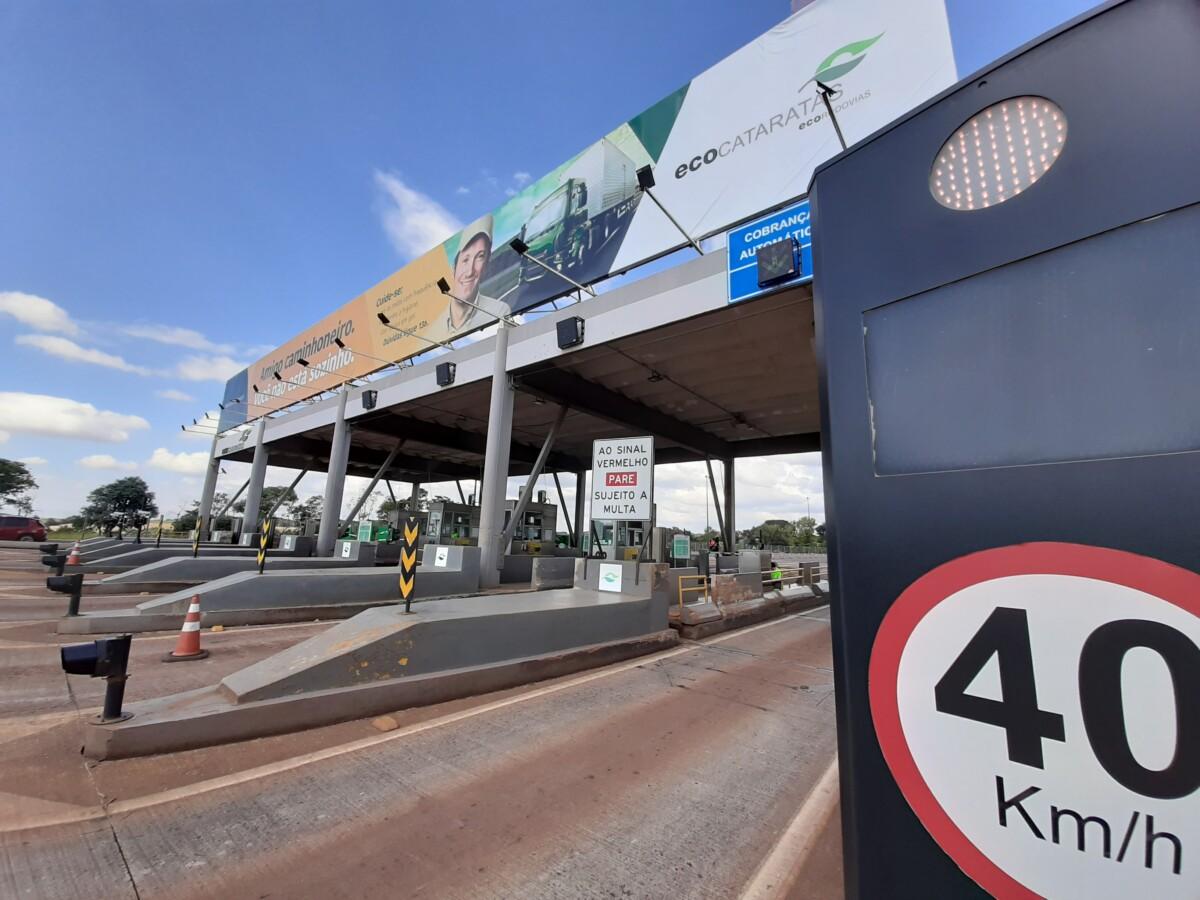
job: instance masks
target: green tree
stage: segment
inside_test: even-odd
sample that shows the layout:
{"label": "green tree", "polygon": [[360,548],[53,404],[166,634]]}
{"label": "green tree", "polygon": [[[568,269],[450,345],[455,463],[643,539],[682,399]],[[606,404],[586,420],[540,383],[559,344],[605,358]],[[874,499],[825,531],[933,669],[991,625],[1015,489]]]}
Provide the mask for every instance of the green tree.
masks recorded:
{"label": "green tree", "polygon": [[154,494],[143,479],[137,476],[129,476],[98,487],[89,493],[86,504],[81,512],[85,520],[91,523],[102,523],[106,520],[123,515],[128,516],[139,513],[148,516],[156,515],[158,511]]}
{"label": "green tree", "polygon": [[294,501],[288,504],[289,517],[297,521],[309,520],[314,521],[320,519],[323,509],[323,497],[319,495],[311,495],[304,502]]}
{"label": "green tree", "polygon": [[800,545],[801,544],[806,546],[816,544],[817,522],[812,516],[806,516],[800,518],[795,524],[795,528]]}
{"label": "green tree", "polygon": [[[386,518],[395,510],[408,511],[412,495],[393,501],[390,497],[381,501],[376,514],[378,518]],[[424,488],[419,488],[417,511],[428,511],[430,502],[450,502],[449,498],[441,495],[430,496]]]}
{"label": "green tree", "polygon": [[37,488],[37,483],[24,463],[14,460],[0,458],[0,504],[11,504],[23,511],[31,509],[31,502],[29,496],[29,492]]}
{"label": "green tree", "polygon": [[[191,506],[174,519],[173,526],[173,531],[182,533],[191,532],[196,528],[199,516],[200,500],[194,500]],[[216,492],[213,497],[212,507],[213,513],[220,512],[228,502],[228,495],[223,492]],[[228,530],[233,526],[230,517],[226,515],[219,518],[205,530]]]}

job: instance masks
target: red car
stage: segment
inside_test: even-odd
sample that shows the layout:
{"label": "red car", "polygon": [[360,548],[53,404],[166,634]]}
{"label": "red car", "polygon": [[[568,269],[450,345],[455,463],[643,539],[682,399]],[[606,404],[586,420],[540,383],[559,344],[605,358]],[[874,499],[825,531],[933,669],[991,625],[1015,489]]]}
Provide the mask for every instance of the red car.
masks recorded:
{"label": "red car", "polygon": [[20,516],[0,516],[0,540],[31,541],[42,542],[46,540],[47,531],[44,525],[36,518]]}

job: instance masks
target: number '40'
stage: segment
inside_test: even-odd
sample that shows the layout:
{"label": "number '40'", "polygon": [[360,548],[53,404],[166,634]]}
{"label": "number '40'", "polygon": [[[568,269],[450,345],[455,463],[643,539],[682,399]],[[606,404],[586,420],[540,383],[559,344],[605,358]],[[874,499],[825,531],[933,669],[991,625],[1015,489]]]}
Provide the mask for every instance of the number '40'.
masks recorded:
{"label": "number '40'", "polygon": [[[1107,623],[1094,630],[1084,643],[1079,662],[1078,685],[1082,717],[1092,751],[1105,770],[1123,786],[1144,796],[1167,799],[1185,796],[1200,787],[1200,649],[1187,635],[1165,624],[1146,620],[1126,619]],[[1002,728],[1005,732],[1010,761],[1043,769],[1043,740],[1066,742],[1064,716],[1039,708],[1027,615],[1025,609],[998,607],[993,611],[937,683],[934,690],[937,711]],[[1163,769],[1147,769],[1136,759],[1130,747],[1123,707],[1122,666],[1126,652],[1143,647],[1160,655],[1172,678],[1175,712],[1175,750],[1171,762]],[[1002,699],[996,700],[965,693],[968,686],[993,656],[997,657]]]}

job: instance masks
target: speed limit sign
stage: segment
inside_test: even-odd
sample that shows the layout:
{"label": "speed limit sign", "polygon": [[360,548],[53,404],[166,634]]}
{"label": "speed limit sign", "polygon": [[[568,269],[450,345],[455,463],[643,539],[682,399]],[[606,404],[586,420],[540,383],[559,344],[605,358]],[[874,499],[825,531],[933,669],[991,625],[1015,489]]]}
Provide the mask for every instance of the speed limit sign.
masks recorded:
{"label": "speed limit sign", "polygon": [[884,757],[904,797],[935,841],[970,878],[996,897],[1196,898],[1200,889],[1200,575],[1155,559],[1121,551],[1068,543],[1032,543],[971,554],[933,569],[904,591],[884,616],[871,652],[868,678],[871,714]]}

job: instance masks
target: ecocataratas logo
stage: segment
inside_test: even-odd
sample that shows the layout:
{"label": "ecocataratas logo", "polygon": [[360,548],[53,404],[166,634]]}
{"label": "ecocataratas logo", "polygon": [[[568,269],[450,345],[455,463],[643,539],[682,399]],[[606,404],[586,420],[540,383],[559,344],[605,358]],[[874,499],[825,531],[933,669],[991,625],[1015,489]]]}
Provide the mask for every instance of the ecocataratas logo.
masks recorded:
{"label": "ecocataratas logo", "polygon": [[830,99],[836,113],[871,98],[871,90],[868,86],[852,96],[847,96],[839,81],[857,68],[866,57],[868,50],[884,35],[883,31],[874,37],[849,43],[830,53],[816,68],[815,73],[796,90],[800,97],[785,110],[770,117],[678,165],[675,170],[675,178],[680,179],[741,149],[784,129],[795,128],[802,131],[822,121],[827,115],[818,85],[831,87]]}

